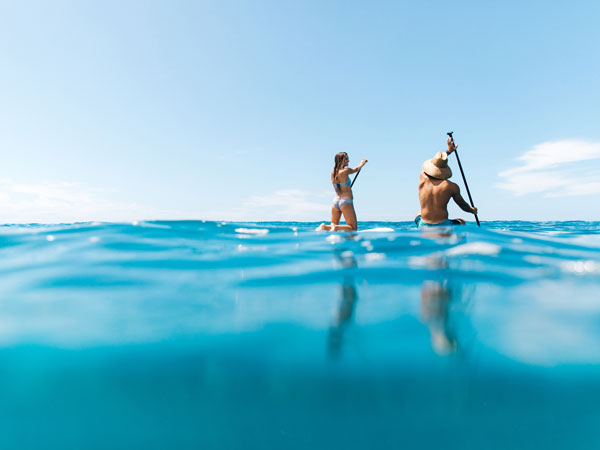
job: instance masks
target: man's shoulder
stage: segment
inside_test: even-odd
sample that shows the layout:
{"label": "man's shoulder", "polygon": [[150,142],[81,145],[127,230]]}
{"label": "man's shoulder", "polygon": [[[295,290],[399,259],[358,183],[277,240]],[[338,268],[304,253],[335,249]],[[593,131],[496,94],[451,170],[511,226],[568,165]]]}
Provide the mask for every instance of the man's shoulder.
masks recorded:
{"label": "man's shoulder", "polygon": [[452,192],[459,191],[459,186],[455,183],[449,180],[445,180],[445,181],[444,185],[447,190],[452,191]]}
{"label": "man's shoulder", "polygon": [[438,191],[448,192],[453,193],[459,189],[457,184],[451,181],[447,180],[441,180],[441,182],[437,183],[437,187]]}

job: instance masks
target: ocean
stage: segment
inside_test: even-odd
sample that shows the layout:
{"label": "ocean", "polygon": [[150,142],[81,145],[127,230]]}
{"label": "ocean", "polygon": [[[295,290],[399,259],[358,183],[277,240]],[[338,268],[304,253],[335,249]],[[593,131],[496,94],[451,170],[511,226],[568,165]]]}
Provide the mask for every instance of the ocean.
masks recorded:
{"label": "ocean", "polygon": [[363,449],[428,448],[471,449],[598,449],[600,440],[600,222],[490,222],[437,230],[418,231],[411,222],[360,222],[360,233],[313,232],[318,223],[240,223],[197,221],[131,222],[0,226],[0,449]]}

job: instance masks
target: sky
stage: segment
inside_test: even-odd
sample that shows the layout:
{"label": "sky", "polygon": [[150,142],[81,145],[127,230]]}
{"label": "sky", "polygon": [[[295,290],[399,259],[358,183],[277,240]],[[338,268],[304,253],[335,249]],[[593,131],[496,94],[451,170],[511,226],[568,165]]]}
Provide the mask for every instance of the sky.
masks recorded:
{"label": "sky", "polygon": [[[0,223],[150,220],[154,219],[328,221],[334,193],[329,178],[336,152],[348,152],[352,166],[369,159],[353,189],[358,220],[410,221],[419,210],[417,187],[422,162],[445,148],[446,131],[454,131],[459,155],[481,220],[600,220],[600,128],[599,123],[600,3],[592,1],[466,1],[390,2],[253,0],[183,1],[0,1],[0,150]],[[467,196],[454,156],[449,157],[454,179]],[[451,205],[451,217],[469,215]]]}

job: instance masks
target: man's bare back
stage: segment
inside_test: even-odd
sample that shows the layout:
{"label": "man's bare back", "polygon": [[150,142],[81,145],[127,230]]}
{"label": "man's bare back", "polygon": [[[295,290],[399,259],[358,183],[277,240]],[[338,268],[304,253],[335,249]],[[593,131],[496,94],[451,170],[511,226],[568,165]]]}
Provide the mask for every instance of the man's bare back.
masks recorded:
{"label": "man's bare back", "polygon": [[[460,189],[458,185],[446,179],[437,178],[427,174],[425,170],[420,173],[419,188],[419,198],[421,209],[421,220],[430,224],[437,224],[443,222],[448,219],[447,206],[451,198],[463,210],[470,213],[477,213],[477,208],[472,208],[463,198],[460,193]],[[452,140],[448,139],[448,155],[456,149]],[[444,160],[448,157],[444,155]]]}

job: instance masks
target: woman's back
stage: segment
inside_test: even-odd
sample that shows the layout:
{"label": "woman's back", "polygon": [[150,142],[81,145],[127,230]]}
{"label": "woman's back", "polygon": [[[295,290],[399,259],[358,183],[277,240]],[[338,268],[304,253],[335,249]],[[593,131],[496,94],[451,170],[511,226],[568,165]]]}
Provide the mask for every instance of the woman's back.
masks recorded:
{"label": "woman's back", "polygon": [[349,169],[342,169],[337,172],[337,177],[334,171],[332,171],[331,176],[331,180],[337,195],[344,198],[353,198],[352,194],[351,183],[352,185],[349,175]]}

